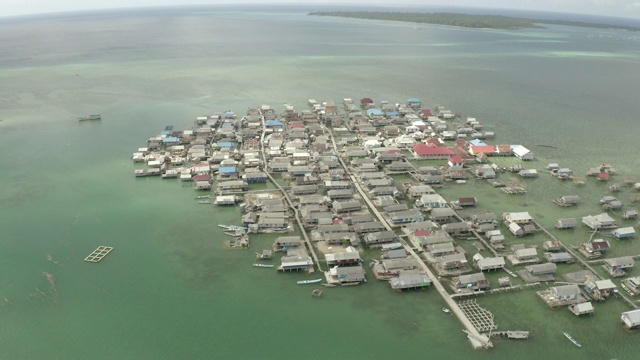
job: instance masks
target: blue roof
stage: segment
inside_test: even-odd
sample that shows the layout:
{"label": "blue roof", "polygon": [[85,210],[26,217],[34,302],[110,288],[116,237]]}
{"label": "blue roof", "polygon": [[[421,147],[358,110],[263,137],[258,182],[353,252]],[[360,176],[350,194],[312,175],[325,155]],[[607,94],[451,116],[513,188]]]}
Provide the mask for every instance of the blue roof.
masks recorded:
{"label": "blue roof", "polygon": [[164,130],[166,131],[163,131],[159,134],[162,135],[167,135],[171,134],[171,131],[170,131]]}
{"label": "blue roof", "polygon": [[419,103],[422,101],[418,98],[410,98],[406,100],[408,101],[406,102],[413,103]]}
{"label": "blue roof", "polygon": [[166,137],[162,139],[163,143],[179,143],[180,141],[181,140],[177,137]]}
{"label": "blue roof", "polygon": [[376,108],[372,108],[367,110],[367,114],[370,116],[381,116],[385,114],[381,111],[382,110]]}
{"label": "blue roof", "polygon": [[235,143],[233,142],[217,142],[216,145],[220,147],[234,147],[235,145]]}
{"label": "blue roof", "polygon": [[387,111],[386,116],[399,116],[399,113],[395,111],[391,111],[393,112],[388,112]]}
{"label": "blue roof", "polygon": [[230,127],[234,125],[231,123],[224,123],[223,122],[222,127]]}
{"label": "blue roof", "polygon": [[265,126],[282,126],[284,125],[281,121],[275,120],[269,120],[265,122]]}
{"label": "blue roof", "polygon": [[488,145],[481,140],[479,139],[472,139],[474,140],[470,140],[469,143],[474,146],[483,146]]}
{"label": "blue roof", "polygon": [[220,167],[218,171],[220,172],[218,173],[235,173],[236,171],[236,167],[234,166],[229,166],[227,167]]}
{"label": "blue roof", "polygon": [[228,112],[224,114],[224,118],[231,119],[229,118],[234,118],[235,116],[236,115],[232,112]]}

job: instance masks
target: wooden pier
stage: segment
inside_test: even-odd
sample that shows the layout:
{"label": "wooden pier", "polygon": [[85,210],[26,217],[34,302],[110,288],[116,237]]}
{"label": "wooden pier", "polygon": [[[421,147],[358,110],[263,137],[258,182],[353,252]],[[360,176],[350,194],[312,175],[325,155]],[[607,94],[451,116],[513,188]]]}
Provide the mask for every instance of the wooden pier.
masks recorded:
{"label": "wooden pier", "polygon": [[524,289],[541,285],[541,282],[536,282],[532,283],[518,285],[514,285],[497,288],[487,290],[468,292],[463,292],[451,295],[452,298],[458,298],[482,295],[492,294]]}
{"label": "wooden pier", "polygon": [[511,276],[515,278],[518,278],[518,275],[509,269],[505,266],[503,266],[503,270],[509,274]]}
{"label": "wooden pier", "polygon": [[84,259],[84,260],[88,262],[92,262],[96,263],[99,262],[108,254],[113,250],[113,247],[104,246],[100,246],[96,249]]}
{"label": "wooden pier", "polygon": [[527,190],[525,188],[513,186],[509,186],[507,187],[503,187],[502,190],[505,193],[511,195],[517,195],[526,194],[527,192]]}

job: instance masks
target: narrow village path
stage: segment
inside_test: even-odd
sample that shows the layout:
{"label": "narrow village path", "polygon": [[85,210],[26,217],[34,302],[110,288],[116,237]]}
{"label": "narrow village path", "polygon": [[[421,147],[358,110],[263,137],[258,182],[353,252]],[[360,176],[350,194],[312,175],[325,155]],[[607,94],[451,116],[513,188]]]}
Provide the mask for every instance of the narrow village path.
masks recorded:
{"label": "narrow village path", "polygon": [[[424,262],[407,243],[406,241],[401,240],[404,248],[408,252],[417,260],[423,270],[431,280],[434,286],[449,308],[456,316],[463,325],[470,341],[474,348],[489,347],[493,346],[489,338],[478,332],[466,315],[458,305],[448,293],[444,287]],[[372,211],[388,231],[394,231],[386,220],[373,204],[355,177],[338,154],[338,150],[333,133],[328,129],[331,136],[331,140],[337,157],[344,169],[346,173],[350,178],[355,187],[365,201],[370,210]]]}
{"label": "narrow village path", "polygon": [[288,194],[282,187],[272,176],[268,171],[267,166],[268,163],[266,158],[264,140],[266,133],[265,118],[260,110],[260,115],[262,123],[262,131],[260,141],[261,151],[261,155],[265,169],[264,172],[270,180],[278,189],[282,193],[290,208],[294,211],[295,219],[302,234],[306,245],[312,256],[314,262],[318,268],[319,271],[324,271],[321,267],[321,265],[312,243],[309,238],[301,220],[298,209],[295,207],[292,200]]}

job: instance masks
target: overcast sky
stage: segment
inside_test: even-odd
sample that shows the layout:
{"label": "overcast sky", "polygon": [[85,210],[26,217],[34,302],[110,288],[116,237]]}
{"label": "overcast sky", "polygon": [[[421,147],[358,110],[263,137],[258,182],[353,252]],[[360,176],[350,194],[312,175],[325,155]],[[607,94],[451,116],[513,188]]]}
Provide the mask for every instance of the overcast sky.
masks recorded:
{"label": "overcast sky", "polygon": [[195,4],[254,3],[327,4],[354,4],[399,5],[408,4],[431,5],[464,6],[495,8],[526,9],[605,15],[624,17],[640,18],[640,0],[235,0],[97,0],[0,0],[0,6],[3,10],[0,16],[10,16],[43,13],[112,8],[160,6]]}

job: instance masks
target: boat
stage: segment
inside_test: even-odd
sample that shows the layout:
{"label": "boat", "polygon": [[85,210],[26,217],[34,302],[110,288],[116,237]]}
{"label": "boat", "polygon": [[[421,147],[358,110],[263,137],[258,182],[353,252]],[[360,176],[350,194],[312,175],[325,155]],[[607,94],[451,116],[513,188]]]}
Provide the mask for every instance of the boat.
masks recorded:
{"label": "boat", "polygon": [[318,297],[322,296],[323,290],[321,289],[314,289],[312,292],[312,296],[314,297]]}
{"label": "boat", "polygon": [[81,121],[101,120],[101,115],[99,114],[91,114],[91,115],[80,117],[78,117],[78,120]]}
{"label": "boat", "polygon": [[198,203],[201,204],[212,204],[212,201],[210,200],[199,200]]}
{"label": "boat", "polygon": [[317,283],[322,281],[322,279],[312,279],[308,280],[303,280],[297,281],[297,284],[301,285],[302,284],[306,284]]}
{"label": "boat", "polygon": [[195,196],[194,199],[210,199],[213,197],[210,195],[202,195],[198,196]]}
{"label": "boat", "polygon": [[218,226],[228,231],[235,230],[246,230],[249,228],[244,226],[230,225],[218,224]]}
{"label": "boat", "polygon": [[286,227],[284,228],[275,228],[269,229],[269,232],[276,233],[285,233],[291,231],[291,229],[290,227]]}
{"label": "boat", "polygon": [[441,309],[443,310],[442,311],[445,313],[449,313],[448,314],[450,313],[450,309],[449,309],[445,307]]}
{"label": "boat", "polygon": [[581,346],[570,334],[566,332],[563,332],[564,336],[568,339],[575,345],[580,348]]}
{"label": "boat", "polygon": [[636,294],[627,287],[627,285],[623,282],[622,284],[621,282],[621,287],[631,296],[635,296]]}
{"label": "boat", "polygon": [[510,275],[515,278],[518,278],[517,274],[516,274],[505,266],[504,265],[502,269]]}
{"label": "boat", "polygon": [[272,264],[266,264],[254,263],[253,266],[255,267],[272,268],[275,266]]}
{"label": "boat", "polygon": [[503,337],[509,339],[524,340],[528,339],[529,335],[529,331],[513,330],[510,330],[506,331],[501,331],[493,332],[489,335],[496,337]]}

